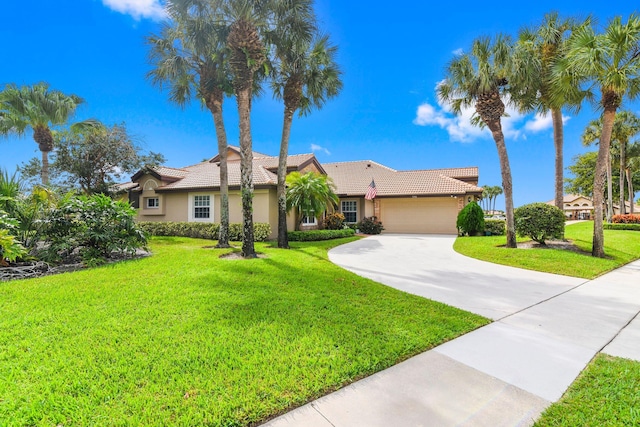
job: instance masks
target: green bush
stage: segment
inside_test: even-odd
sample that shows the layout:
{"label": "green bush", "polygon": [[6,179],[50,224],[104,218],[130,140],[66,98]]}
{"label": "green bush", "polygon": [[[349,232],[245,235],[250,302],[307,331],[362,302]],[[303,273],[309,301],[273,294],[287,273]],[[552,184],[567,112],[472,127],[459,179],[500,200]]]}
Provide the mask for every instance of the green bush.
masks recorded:
{"label": "green bush", "polygon": [[344,222],[345,218],[343,214],[335,212],[337,213],[332,213],[325,216],[324,222],[324,228],[330,230],[340,230],[344,228]]}
{"label": "green bush", "polygon": [[516,233],[522,237],[528,237],[537,242],[544,244],[545,240],[552,239],[560,239],[564,237],[565,216],[562,210],[554,206],[544,203],[539,202],[525,205],[515,210],[514,214]]}
{"label": "green bush", "polygon": [[481,207],[474,201],[472,201],[465,206],[458,214],[456,225],[461,235],[468,235],[472,236],[482,232],[485,230],[485,226],[484,213]]}
{"label": "green bush", "polygon": [[103,263],[115,252],[133,254],[138,248],[145,247],[147,240],[146,234],[136,224],[134,220],[136,212],[128,203],[113,200],[107,196],[100,194],[91,196],[69,197],[62,200],[57,207],[52,209],[44,220],[43,240],[46,246],[39,254],[45,261],[56,262],[70,255],[76,250],[86,265],[95,265]]}
{"label": "green bush", "polygon": [[498,219],[485,219],[485,233],[488,232],[492,235],[506,235],[506,221]]}
{"label": "green bush", "polygon": [[334,239],[353,236],[355,233],[354,229],[348,228],[338,230],[320,230],[298,231],[288,231],[288,241],[317,241]]}
{"label": "green bush", "polygon": [[632,223],[614,223],[610,224],[606,223],[603,226],[604,229],[613,230],[621,230],[640,231],[640,224]]}
{"label": "green bush", "polygon": [[[198,238],[214,240],[217,240],[219,236],[219,223],[187,222],[139,222],[138,225],[149,234],[157,236],[172,236]],[[255,241],[264,241],[268,239],[271,233],[271,229],[269,223],[254,223],[254,237]],[[242,241],[243,232],[241,223],[232,223],[229,227],[229,239],[232,241]]]}
{"label": "green bush", "polygon": [[371,217],[365,218],[357,224],[357,227],[361,233],[366,234],[372,235],[379,234],[384,230],[384,228],[381,222],[377,220],[377,217],[373,216]]}

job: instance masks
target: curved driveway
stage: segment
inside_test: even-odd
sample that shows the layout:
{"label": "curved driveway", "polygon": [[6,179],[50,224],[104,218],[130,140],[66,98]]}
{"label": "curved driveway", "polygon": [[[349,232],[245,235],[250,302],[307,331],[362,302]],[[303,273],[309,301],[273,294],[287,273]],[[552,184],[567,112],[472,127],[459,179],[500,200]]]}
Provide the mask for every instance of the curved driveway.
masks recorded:
{"label": "curved driveway", "polygon": [[385,235],[373,236],[332,249],[329,253],[329,259],[336,264],[355,273],[403,291],[438,301],[497,320],[548,299],[587,281],[583,279],[525,270],[484,262],[461,255],[452,249],[456,236],[428,235]]}

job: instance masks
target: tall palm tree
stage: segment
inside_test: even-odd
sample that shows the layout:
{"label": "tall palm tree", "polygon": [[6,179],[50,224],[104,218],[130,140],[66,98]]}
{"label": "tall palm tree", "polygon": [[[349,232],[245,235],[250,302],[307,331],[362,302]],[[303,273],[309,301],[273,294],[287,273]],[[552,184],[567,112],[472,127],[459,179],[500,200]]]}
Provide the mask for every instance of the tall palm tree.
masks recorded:
{"label": "tall palm tree", "polygon": [[168,1],[166,6],[171,22],[163,25],[160,34],[148,37],[146,42],[150,45],[149,60],[154,68],[147,74],[153,84],[162,88],[166,85],[169,89],[169,99],[183,108],[195,97],[212,113],[217,140],[219,159],[220,189],[220,226],[217,247],[224,248],[229,247],[229,207],[227,153],[228,145],[223,116],[223,103],[225,96],[232,93],[225,42],[225,27],[218,22],[209,2],[197,2],[194,7],[186,8],[178,2]]}
{"label": "tall palm tree", "polygon": [[48,83],[43,82],[30,86],[23,86],[19,87],[14,84],[8,84],[0,94],[0,135],[8,136],[14,134],[22,137],[28,129],[33,129],[33,138],[42,153],[42,161],[41,180],[43,185],[48,185],[49,179],[49,166],[48,155],[54,148],[54,140],[51,127],[65,124],[73,114],[78,105],[84,102],[82,98],[75,95],[68,95],[56,90],[50,90]]}
{"label": "tall palm tree", "polygon": [[328,99],[337,95],[342,87],[341,72],[335,60],[337,47],[330,44],[328,35],[317,36],[313,42],[291,36],[292,32],[284,26],[278,29],[275,44],[276,67],[272,84],[275,97],[284,101],[284,117],[282,135],[279,155],[277,193],[278,201],[278,248],[288,248],[287,227],[286,182],[288,149],[291,129],[294,113],[299,110],[301,115],[308,114],[312,108],[321,108]]}
{"label": "tall palm tree", "polygon": [[612,132],[617,111],[625,98],[635,99],[640,91],[640,18],[632,14],[624,24],[619,16],[613,19],[603,33],[597,35],[589,20],[574,30],[568,42],[568,48],[564,59],[558,63],[554,71],[559,93],[573,90],[576,83],[581,83],[589,87],[597,87],[601,94],[599,104],[603,111],[603,123],[599,146],[593,192],[594,212],[594,225],[592,255],[596,257],[604,257],[603,206],[603,185]]}
{"label": "tall palm tree", "polygon": [[628,193],[630,208],[630,214],[634,214],[635,198],[635,192],[633,182],[633,174],[640,172],[640,142],[635,142],[630,144],[628,148],[627,155],[628,159],[625,172],[628,188]]}
{"label": "tall palm tree", "polygon": [[563,157],[563,125],[562,108],[568,108],[575,110],[579,109],[584,94],[577,90],[564,92],[568,97],[558,95],[553,89],[554,81],[552,77],[553,68],[556,63],[564,54],[569,33],[575,25],[572,19],[561,19],[556,11],[545,15],[543,21],[538,27],[521,29],[515,51],[514,71],[512,79],[520,79],[519,86],[525,88],[523,92],[512,94],[517,101],[521,110],[529,112],[534,111],[541,114],[551,113],[553,128],[553,136],[555,151],[555,204],[559,209],[563,209],[564,162]]}
{"label": "tall palm tree", "polygon": [[335,192],[335,186],[332,181],[328,176],[313,172],[302,174],[298,171],[294,171],[286,177],[287,187],[287,212],[294,208],[296,212],[296,229],[298,229],[301,222],[304,217],[317,217],[338,203],[339,199]]}
{"label": "tall palm tree", "polygon": [[506,37],[499,35],[493,41],[489,38],[479,38],[473,42],[470,52],[457,56],[449,63],[445,80],[438,88],[438,94],[442,100],[451,104],[452,109],[456,114],[460,114],[463,108],[474,106],[477,117],[476,124],[487,126],[491,132],[496,145],[499,157],[505,201],[507,235],[506,247],[511,248],[516,248],[516,240],[513,207],[512,179],[508,156],[501,123],[501,118],[505,111],[505,104],[503,99],[508,92],[512,49]]}

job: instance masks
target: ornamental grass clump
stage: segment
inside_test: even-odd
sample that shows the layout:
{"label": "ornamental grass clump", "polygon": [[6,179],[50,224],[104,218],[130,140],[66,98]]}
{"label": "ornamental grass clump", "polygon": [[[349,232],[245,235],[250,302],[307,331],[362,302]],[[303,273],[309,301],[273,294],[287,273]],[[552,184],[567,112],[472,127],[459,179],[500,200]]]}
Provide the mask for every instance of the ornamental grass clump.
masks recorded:
{"label": "ornamental grass clump", "polygon": [[472,236],[483,232],[485,228],[484,213],[481,207],[474,201],[472,201],[465,206],[459,213],[457,219],[456,226],[458,229],[460,235],[467,235]]}
{"label": "ornamental grass clump", "polygon": [[556,239],[562,239],[564,236],[565,216],[562,210],[554,206],[539,202],[525,205],[515,210],[514,214],[515,220],[516,233],[522,237],[528,237],[545,246],[545,240]]}

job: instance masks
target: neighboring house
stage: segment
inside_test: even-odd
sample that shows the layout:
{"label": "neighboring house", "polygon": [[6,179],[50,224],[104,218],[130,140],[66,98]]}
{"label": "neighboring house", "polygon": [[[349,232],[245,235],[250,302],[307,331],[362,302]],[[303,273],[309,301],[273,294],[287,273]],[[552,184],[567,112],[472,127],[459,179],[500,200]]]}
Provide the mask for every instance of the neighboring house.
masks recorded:
{"label": "neighboring house", "polygon": [[[457,214],[465,204],[480,197],[483,189],[477,186],[478,172],[477,167],[449,169],[410,171],[397,171],[372,161],[343,162],[321,165],[313,154],[289,155],[287,162],[287,171],[314,172],[328,175],[335,183],[340,202],[336,209],[344,214],[347,222],[356,223],[365,217],[376,216],[383,223],[386,232],[456,234],[455,226]],[[128,191],[130,203],[138,209],[138,219],[142,221],[174,221],[219,222],[219,156],[209,160],[182,168],[171,168],[162,166],[140,171],[132,177],[132,183],[121,184],[120,188]],[[277,157],[254,152],[253,169],[254,197],[253,201],[254,221],[270,223],[273,237],[277,235]],[[240,153],[238,147],[229,147],[228,158],[230,222],[242,222],[242,212],[240,192]],[[377,195],[374,200],[366,200],[365,195],[372,180],[376,181]],[[315,218],[305,218],[301,228],[319,228],[320,222]],[[294,218],[291,214],[288,219],[288,227],[291,231],[295,226]]]}
{"label": "neighboring house", "polygon": [[[563,199],[563,210],[568,220],[591,220],[593,217],[594,208],[592,199],[586,196],[573,194],[566,194]],[[620,214],[620,206],[614,203],[613,207],[614,215]],[[630,212],[630,206],[629,202],[625,202],[626,212]],[[640,212],[640,207],[634,205],[634,212]],[[547,201],[547,204],[555,205],[555,200]]]}

